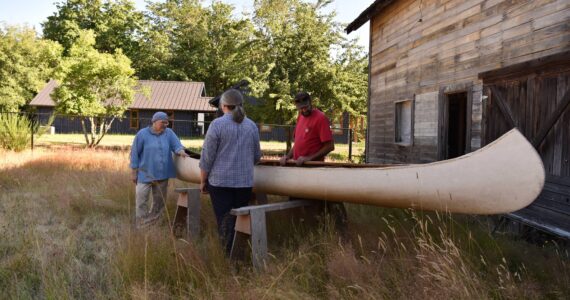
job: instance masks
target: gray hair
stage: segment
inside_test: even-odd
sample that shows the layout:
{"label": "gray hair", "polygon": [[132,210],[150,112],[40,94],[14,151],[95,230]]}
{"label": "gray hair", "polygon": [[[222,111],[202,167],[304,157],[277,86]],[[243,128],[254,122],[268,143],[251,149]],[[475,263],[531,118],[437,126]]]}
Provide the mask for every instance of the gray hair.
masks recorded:
{"label": "gray hair", "polygon": [[228,106],[228,107],[232,112],[232,120],[238,123],[241,123],[245,117],[245,111],[242,105],[243,103],[243,96],[239,91],[234,89],[230,89],[222,94],[220,101],[220,109],[224,105]]}

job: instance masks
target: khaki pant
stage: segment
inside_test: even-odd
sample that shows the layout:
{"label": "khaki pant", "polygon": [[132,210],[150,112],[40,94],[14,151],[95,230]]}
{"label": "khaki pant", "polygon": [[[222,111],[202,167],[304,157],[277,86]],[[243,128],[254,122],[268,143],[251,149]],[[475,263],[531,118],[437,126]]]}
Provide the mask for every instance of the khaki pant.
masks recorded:
{"label": "khaki pant", "polygon": [[[150,183],[137,183],[136,188],[136,219],[143,220],[157,218],[163,213],[165,200],[167,195],[168,180],[161,180],[159,181],[154,181]],[[152,189],[152,204],[149,208],[150,193]]]}

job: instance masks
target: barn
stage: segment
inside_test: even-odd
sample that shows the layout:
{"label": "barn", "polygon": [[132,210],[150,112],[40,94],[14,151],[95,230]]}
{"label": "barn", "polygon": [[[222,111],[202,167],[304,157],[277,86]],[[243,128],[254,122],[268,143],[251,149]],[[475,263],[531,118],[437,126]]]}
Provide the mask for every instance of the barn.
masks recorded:
{"label": "barn", "polygon": [[513,127],[517,127],[534,146],[542,158],[547,176],[544,190],[535,202],[525,209],[506,215],[511,219],[570,239],[570,2],[566,0],[376,0],[351,23],[346,28],[347,34],[370,22],[368,120],[366,142],[366,161],[373,163],[423,163],[452,158],[474,151],[488,144]]}

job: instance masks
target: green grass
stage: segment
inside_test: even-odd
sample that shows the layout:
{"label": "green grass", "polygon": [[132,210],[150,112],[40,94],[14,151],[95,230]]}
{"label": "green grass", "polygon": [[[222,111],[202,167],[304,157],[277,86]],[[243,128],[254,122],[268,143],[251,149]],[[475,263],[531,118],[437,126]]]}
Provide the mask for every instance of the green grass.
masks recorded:
{"label": "green grass", "polygon": [[[39,145],[85,145],[85,140],[83,134],[59,134],[49,135],[47,134],[40,137],[36,142]],[[104,137],[100,144],[102,146],[112,147],[116,146],[121,147],[129,147],[134,139],[134,135],[129,135],[109,134]],[[286,142],[270,141],[261,141],[261,149],[267,156],[281,155],[286,152]],[[348,144],[336,144],[333,152],[329,154],[329,159],[336,161],[348,161],[348,156],[349,148]],[[203,138],[181,138],[181,141],[184,146],[198,152],[201,148],[203,143]],[[362,143],[353,143],[353,148],[352,152],[354,160],[360,159],[364,152],[364,144]]]}

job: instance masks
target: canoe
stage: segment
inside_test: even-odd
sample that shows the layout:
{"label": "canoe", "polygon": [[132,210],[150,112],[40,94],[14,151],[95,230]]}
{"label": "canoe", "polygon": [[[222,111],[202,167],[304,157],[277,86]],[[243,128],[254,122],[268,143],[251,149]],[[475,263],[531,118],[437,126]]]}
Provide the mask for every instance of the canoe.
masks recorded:
{"label": "canoe", "polygon": [[[288,196],[299,198],[365,204],[385,207],[410,208],[472,214],[496,214],[507,213],[522,209],[534,201],[543,188],[545,177],[544,167],[540,157],[533,147],[517,129],[513,129],[483,148],[457,158],[425,164],[417,164],[386,166],[380,165],[361,165],[365,167],[354,167],[349,164],[315,166],[311,167],[284,167],[273,165],[257,165],[254,170],[254,191],[263,193]],[[175,157],[175,165],[179,179],[199,184],[199,160],[195,158]]]}

